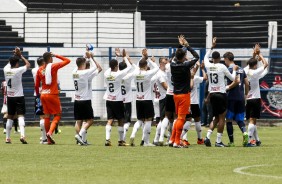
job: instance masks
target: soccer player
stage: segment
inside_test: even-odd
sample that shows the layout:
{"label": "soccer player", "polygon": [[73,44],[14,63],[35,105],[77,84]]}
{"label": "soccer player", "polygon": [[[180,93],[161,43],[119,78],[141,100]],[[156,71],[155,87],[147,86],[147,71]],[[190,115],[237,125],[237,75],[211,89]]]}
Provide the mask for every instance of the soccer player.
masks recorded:
{"label": "soccer player", "polygon": [[[17,113],[20,130],[20,134],[21,136],[20,140],[23,144],[27,144],[27,142],[25,138],[25,123],[24,119],[25,111],[25,101],[23,92],[22,81],[22,74],[27,71],[30,67],[30,63],[24,57],[21,53],[20,48],[16,47],[14,51],[14,56],[9,58],[9,62],[4,68],[5,82],[6,80],[7,86],[7,100],[8,114],[6,128],[6,143],[11,143],[10,134],[13,123],[13,118]],[[19,62],[21,58],[24,62],[26,66],[19,67]]]}
{"label": "soccer player", "polygon": [[[37,98],[41,100],[45,116],[44,121],[45,130],[48,143],[50,145],[56,143],[52,137],[54,131],[61,118],[61,113],[62,113],[60,101],[59,97],[58,84],[58,78],[57,74],[59,69],[65,66],[70,63],[69,59],[59,55],[54,54],[50,52],[43,53],[44,65],[39,68],[36,75],[35,89]],[[53,56],[61,60],[61,62],[53,63]],[[51,125],[50,120],[50,115],[54,115]],[[40,84],[42,84],[42,88],[41,93],[39,91]]]}
{"label": "soccer player", "polygon": [[[137,92],[136,93],[136,103],[137,121],[134,125],[132,133],[130,137],[130,144],[131,146],[135,146],[134,139],[137,131],[141,126],[143,122],[144,124],[143,133],[144,141],[144,145],[142,146],[156,146],[152,144],[151,144],[149,140],[150,139],[151,127],[152,120],[154,116],[153,100],[152,93],[152,87],[151,78],[157,73],[159,69],[156,63],[155,63],[150,59],[148,59],[148,56],[147,49],[143,49],[142,52],[142,58],[139,62],[139,69],[137,69],[134,73]],[[148,65],[149,63],[150,70],[148,70]]]}
{"label": "soccer player", "polygon": [[[198,90],[199,84],[206,80],[207,80],[207,76],[205,72],[204,65],[204,63],[203,62],[200,66],[199,60],[196,64],[196,66],[193,70],[195,71],[191,71],[191,77],[193,76],[192,73],[194,74],[197,72],[199,65],[201,68],[201,70],[203,74],[203,77],[202,77],[195,75],[193,78],[193,80],[191,78],[191,83],[193,82],[193,86],[191,92],[191,97],[190,114],[186,115],[187,121],[184,125],[182,135],[181,134],[182,138],[183,146],[187,146],[190,145],[187,139],[187,131],[189,130],[192,118],[194,119],[196,132],[197,132],[197,144],[204,144],[204,139],[202,138],[201,119],[200,120],[201,114],[199,104]],[[186,123],[186,128],[185,126]]]}
{"label": "soccer player", "polygon": [[113,123],[114,119],[118,119],[118,129],[119,137],[118,146],[126,146],[126,144],[124,140],[124,127],[123,129],[124,123],[124,109],[122,92],[122,88],[121,88],[123,77],[125,77],[128,72],[130,71],[132,66],[129,60],[127,59],[125,50],[123,48],[123,59],[124,59],[127,66],[124,70],[120,71],[118,67],[118,61],[115,59],[110,60],[110,68],[104,72],[105,82],[107,86],[104,98],[106,101],[107,117],[108,121],[106,127],[105,126],[106,134],[106,139],[105,146],[110,146],[112,145],[110,140],[112,123]]}
{"label": "soccer player", "polygon": [[[131,122],[132,106],[133,97],[132,86],[132,81],[134,77],[133,74],[136,68],[138,67],[133,63],[131,63],[133,67],[131,69],[126,76],[122,78],[121,92],[123,96],[124,112],[125,122],[123,127],[124,129],[124,135],[123,140],[126,141],[126,135],[128,131]],[[124,60],[123,61],[119,63],[119,70],[121,71],[128,67],[127,66]],[[117,47],[115,50],[116,57],[117,59],[121,56],[120,51]],[[129,61],[130,59],[130,58],[127,53],[127,55],[126,56]]]}
{"label": "soccer player", "polygon": [[[36,96],[36,92],[34,90],[35,102],[35,115],[39,115],[40,119],[41,136],[41,144],[45,144],[49,143],[47,141],[46,133],[44,125],[44,117],[43,108],[41,103]],[[36,77],[38,69],[45,64],[44,59],[41,57],[37,59],[37,61],[38,67],[32,69],[32,73],[34,80],[35,83],[36,81]]]}
{"label": "soccer player", "polygon": [[[229,147],[233,147],[235,146],[234,142],[233,129],[232,120],[236,121],[240,129],[243,134],[243,147],[244,145],[245,147],[248,142],[248,135],[246,131],[246,127],[244,122],[245,114],[245,95],[247,95],[249,90],[249,83],[246,75],[244,71],[241,67],[236,71],[236,75],[240,75],[239,76],[240,81],[238,83],[237,80],[232,81],[229,79],[227,79],[227,86],[226,88],[227,92],[228,104],[227,108],[226,121],[227,131],[230,143],[229,141],[228,145]],[[231,74],[232,70],[233,72],[233,66],[235,65],[234,60],[234,56],[232,52],[226,52],[223,56],[226,65]]]}
{"label": "soccer player", "polygon": [[[79,133],[75,135],[75,139],[81,144],[79,145],[87,145],[86,140],[86,135],[87,131],[89,128],[93,123],[93,118],[94,118],[92,105],[91,100],[90,89],[89,89],[91,86],[91,93],[92,95],[92,85],[89,85],[89,83],[92,83],[92,79],[102,70],[100,66],[99,69],[94,59],[94,57],[90,58],[90,53],[88,52],[85,54],[90,61],[93,67],[86,69],[86,59],[84,58],[77,58],[76,62],[77,66],[72,72],[75,90],[74,114],[74,115],[77,125],[77,126],[81,127]],[[82,126],[83,120],[85,120],[85,122]]]}
{"label": "soccer player", "polygon": [[[256,120],[260,118],[261,106],[261,96],[260,91],[259,80],[265,76],[268,72],[268,63],[260,52],[260,48],[259,44],[256,44],[253,55],[253,58],[249,59],[248,64],[248,66],[244,69],[246,73],[249,83],[250,87],[250,89],[247,96],[246,113],[246,119],[249,120],[248,131],[248,137],[249,135],[248,144],[245,146],[250,147],[255,146],[251,142],[251,141],[254,137],[256,141],[256,146],[261,146],[261,142],[258,136],[258,133],[256,124]],[[262,62],[263,66],[259,67],[258,66],[258,61]]]}
{"label": "soccer player", "polygon": [[212,106],[214,119],[213,123],[210,124],[210,128],[207,133],[207,135],[204,141],[205,145],[209,147],[211,146],[210,137],[215,126],[217,126],[217,137],[215,145],[217,147],[226,147],[222,142],[222,136],[224,128],[227,105],[227,99],[225,81],[225,76],[229,78],[232,81],[234,81],[236,76],[236,70],[238,69],[238,65],[234,65],[232,75],[229,71],[226,66],[220,63],[220,53],[216,51],[212,52],[212,57],[213,63],[210,64],[209,57],[212,51],[216,45],[216,36],[213,40],[211,49],[208,50],[204,58],[204,63],[206,68],[209,81],[209,89],[210,101]]}
{"label": "soccer player", "polygon": [[[155,93],[155,99],[158,99],[158,103],[156,104],[160,107],[158,108],[159,119],[157,119],[156,123],[157,125],[155,137],[153,143],[154,144],[158,146],[159,145],[159,141],[161,130],[162,122],[165,117],[165,109],[166,103],[165,105],[166,99],[166,92],[168,87],[167,83],[167,79],[165,71],[165,67],[167,63],[167,58],[163,57],[160,57],[159,60],[159,70],[154,76],[151,80],[155,81],[154,85]],[[155,113],[157,113],[156,110]]]}
{"label": "soccer player", "polygon": [[[174,86],[174,92],[173,90],[174,96],[175,108],[177,116],[177,119],[173,127],[172,134],[170,138],[169,145],[175,148],[183,148],[180,145],[180,138],[185,120],[186,118],[186,114],[189,114],[190,102],[190,86],[191,74],[190,70],[195,64],[199,60],[199,56],[189,44],[182,34],[178,37],[179,39],[179,43],[184,48],[178,48],[175,55],[175,59],[170,63],[173,84]],[[194,58],[188,62],[186,59],[186,54],[187,50],[192,54]]]}

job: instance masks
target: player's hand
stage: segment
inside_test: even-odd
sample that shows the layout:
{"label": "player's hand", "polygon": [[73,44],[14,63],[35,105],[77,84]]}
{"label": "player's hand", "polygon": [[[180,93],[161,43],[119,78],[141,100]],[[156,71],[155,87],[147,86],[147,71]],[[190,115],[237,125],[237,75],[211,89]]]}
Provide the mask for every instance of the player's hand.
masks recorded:
{"label": "player's hand", "polygon": [[239,67],[238,65],[234,65],[233,68],[234,71],[236,71],[240,68]]}
{"label": "player's hand", "polygon": [[57,55],[55,54],[51,52],[50,51],[51,57],[55,57]]}
{"label": "player's hand", "polygon": [[115,48],[115,55],[118,57],[120,57],[121,53],[120,55],[120,49],[119,48]]}
{"label": "player's hand", "polygon": [[254,53],[255,55],[259,55],[260,53],[260,46],[258,42],[254,47]]}
{"label": "player's hand", "polygon": [[212,48],[215,48],[216,46],[217,37],[214,37],[212,41]]}
{"label": "player's hand", "polygon": [[154,62],[157,60],[155,58],[152,54],[152,57],[150,59]]}
{"label": "player's hand", "polygon": [[179,44],[183,46],[184,44],[184,35],[179,35],[178,38]]}
{"label": "player's hand", "polygon": [[14,53],[15,55],[20,57],[22,54],[19,47],[16,47],[14,51]]}
{"label": "player's hand", "polygon": [[204,61],[203,60],[200,66],[201,69],[205,69]]}
{"label": "player's hand", "polygon": [[142,56],[146,59],[148,59],[148,53],[146,48],[142,50]]}
{"label": "player's hand", "polygon": [[86,58],[89,58],[87,59],[91,58],[91,54],[88,50],[85,54]]}
{"label": "player's hand", "polygon": [[122,54],[123,57],[126,57],[127,54],[125,49],[123,49]]}

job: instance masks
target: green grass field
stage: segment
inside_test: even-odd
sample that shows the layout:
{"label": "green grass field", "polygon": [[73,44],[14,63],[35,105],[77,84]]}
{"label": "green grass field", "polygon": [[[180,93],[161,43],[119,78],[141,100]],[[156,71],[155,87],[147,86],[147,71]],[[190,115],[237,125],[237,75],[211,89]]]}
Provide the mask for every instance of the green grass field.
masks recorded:
{"label": "green grass field", "polygon": [[[205,184],[224,183],[238,184],[245,183],[266,184],[273,183],[282,184],[282,150],[281,137],[282,127],[259,127],[259,133],[262,143],[262,147],[248,148],[241,147],[241,142],[242,138],[238,128],[235,126],[235,145],[237,142],[237,147],[227,148],[218,148],[214,147],[208,148],[202,145],[196,145],[196,134],[193,127],[188,136],[191,144],[190,148],[186,149],[176,149],[168,147],[117,147],[117,127],[112,127],[112,143],[115,145],[111,147],[104,147],[105,132],[105,128],[101,126],[92,127],[88,132],[88,141],[93,144],[89,146],[79,146],[75,145],[74,134],[74,128],[69,126],[61,127],[62,133],[54,136],[57,144],[52,146],[39,144],[40,130],[36,127],[27,127],[26,130],[28,145],[22,145],[19,140],[19,135],[15,134],[12,135],[12,144],[7,146],[4,142],[4,137],[3,133],[0,145],[0,183],[62,183],[66,184],[73,183],[109,183],[113,184],[122,183],[122,184],[129,183],[140,184],[148,183],[173,184],[190,183]],[[235,173],[234,169],[241,167],[255,165],[262,165],[264,166],[248,168],[241,171],[252,175],[247,175]],[[141,131],[138,131],[136,143],[140,143]],[[215,143],[216,133],[213,133],[211,141]],[[226,132],[224,136],[223,142],[228,144]],[[151,139],[153,139],[155,128],[153,128]],[[205,135],[207,129],[204,128],[203,135]]]}

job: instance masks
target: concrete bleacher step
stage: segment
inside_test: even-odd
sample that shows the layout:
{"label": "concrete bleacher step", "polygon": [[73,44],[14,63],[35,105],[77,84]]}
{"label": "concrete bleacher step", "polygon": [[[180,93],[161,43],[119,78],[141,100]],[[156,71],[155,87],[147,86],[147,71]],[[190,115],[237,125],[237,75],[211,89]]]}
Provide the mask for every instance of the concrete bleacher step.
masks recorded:
{"label": "concrete bleacher step", "polygon": [[11,26],[1,25],[0,26],[0,31],[12,31],[12,27]]}
{"label": "concrete bleacher step", "polygon": [[14,31],[1,31],[0,29],[0,33],[1,37],[18,37],[18,32]]}

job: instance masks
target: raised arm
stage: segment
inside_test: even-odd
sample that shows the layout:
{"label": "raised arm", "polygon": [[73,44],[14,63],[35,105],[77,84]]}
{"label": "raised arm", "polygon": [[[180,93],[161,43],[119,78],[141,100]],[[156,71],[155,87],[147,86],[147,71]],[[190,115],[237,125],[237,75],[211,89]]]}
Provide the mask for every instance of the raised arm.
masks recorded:
{"label": "raised arm", "polygon": [[62,61],[58,63],[54,63],[52,66],[52,68],[54,64],[55,66],[53,67],[57,66],[55,67],[61,68],[65,66],[70,63],[71,60],[65,57],[55,54],[52,53],[52,55],[61,60],[62,60]]}
{"label": "raised arm", "polygon": [[203,80],[207,80],[208,79],[207,75],[205,71],[205,66],[203,60],[200,66],[202,72],[203,78]]}
{"label": "raised arm", "polygon": [[21,58],[24,62],[27,70],[28,69],[30,68],[30,64],[28,60],[26,59],[25,58],[22,54],[19,47],[16,47],[14,51],[15,55],[16,55]]}
{"label": "raised arm", "polygon": [[190,68],[195,65],[195,63],[199,60],[199,56],[197,52],[190,46],[188,42],[183,35],[180,35],[180,37],[177,37],[182,40],[183,46],[186,47],[189,52],[193,55],[193,59],[188,62],[188,65]]}
{"label": "raised arm", "polygon": [[212,51],[215,47],[216,46],[216,42],[217,38],[215,37],[214,37],[212,42],[212,46],[210,50],[209,48],[205,55],[204,59],[204,63],[206,67],[211,67],[212,65],[209,61],[209,57]]}

